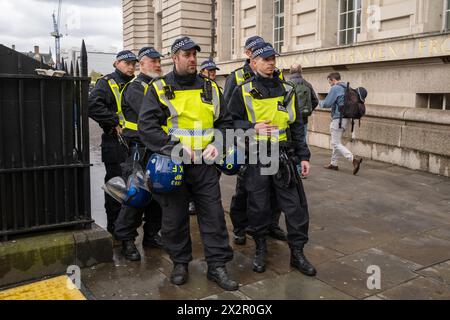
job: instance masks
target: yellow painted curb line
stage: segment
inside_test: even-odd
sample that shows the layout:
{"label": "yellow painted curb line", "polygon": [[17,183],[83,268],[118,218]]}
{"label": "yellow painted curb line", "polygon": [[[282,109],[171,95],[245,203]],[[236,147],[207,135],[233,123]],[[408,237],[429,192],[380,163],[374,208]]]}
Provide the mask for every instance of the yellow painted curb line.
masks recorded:
{"label": "yellow painted curb line", "polygon": [[85,296],[73,285],[69,277],[65,275],[63,276],[57,277],[33,283],[2,291],[0,291],[0,300],[86,300]]}

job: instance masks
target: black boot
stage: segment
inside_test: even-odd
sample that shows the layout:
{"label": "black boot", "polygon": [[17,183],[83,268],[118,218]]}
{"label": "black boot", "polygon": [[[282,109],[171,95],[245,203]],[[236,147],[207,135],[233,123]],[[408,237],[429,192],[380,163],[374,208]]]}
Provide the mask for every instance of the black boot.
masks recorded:
{"label": "black boot", "polygon": [[159,234],[157,234],[153,236],[144,236],[143,242],[142,243],[143,247],[150,248],[162,248],[162,242],[161,238]]}
{"label": "black boot", "polygon": [[290,261],[291,266],[297,269],[302,273],[308,276],[315,276],[317,272],[313,265],[308,261],[304,254],[303,249],[295,249],[291,250],[291,263]]}
{"label": "black boot", "polygon": [[171,283],[177,285],[182,285],[186,283],[188,279],[188,265],[186,264],[175,264],[171,274],[170,279]]}
{"label": "black boot", "polygon": [[141,256],[138,250],[135,245],[134,241],[130,240],[128,240],[122,242],[122,253],[127,260],[133,261],[137,261],[141,260]]}
{"label": "black boot", "polygon": [[255,255],[253,261],[253,271],[259,273],[264,273],[266,269],[266,253],[267,251],[266,240],[263,236],[259,238],[254,238],[256,244],[256,248]]}
{"label": "black boot", "polygon": [[278,226],[275,226],[269,230],[269,236],[277,240],[283,241],[286,242],[287,240],[287,236],[285,232]]}
{"label": "black boot", "polygon": [[234,242],[236,245],[243,246],[246,244],[246,236],[245,232],[242,234],[238,233],[234,232],[236,233],[233,233]]}
{"label": "black boot", "polygon": [[238,290],[239,286],[239,284],[235,281],[231,279],[230,278],[227,271],[225,267],[211,267],[213,268],[208,268],[207,277],[210,280],[215,282],[223,289],[227,291],[234,291]]}

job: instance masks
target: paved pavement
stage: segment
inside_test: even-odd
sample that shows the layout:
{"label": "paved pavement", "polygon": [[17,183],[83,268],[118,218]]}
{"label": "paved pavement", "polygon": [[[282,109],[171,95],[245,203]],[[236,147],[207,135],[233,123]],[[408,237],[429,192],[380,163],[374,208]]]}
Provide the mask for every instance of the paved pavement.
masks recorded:
{"label": "paved pavement", "polygon": [[[264,274],[256,274],[250,269],[254,246],[251,238],[243,248],[234,246],[235,258],[228,266],[229,271],[241,284],[239,291],[231,293],[225,291],[206,279],[206,268],[196,218],[191,217],[191,227],[194,260],[190,265],[190,278],[187,284],[179,287],[172,285],[168,279],[172,266],[168,256],[164,251],[156,249],[144,249],[137,245],[143,256],[142,262],[128,262],[120,256],[120,248],[115,248],[114,263],[101,265],[82,271],[82,281],[96,299],[292,299],[296,300],[319,299],[450,299],[450,179],[406,169],[374,161],[365,161],[359,176],[351,175],[351,164],[342,162],[340,172],[328,171],[321,167],[329,161],[329,151],[312,147],[312,175],[304,183],[308,198],[311,216],[310,241],[306,248],[307,255],[317,268],[317,277],[310,279],[289,267],[289,249],[286,243],[269,239],[268,268]],[[103,170],[99,156],[99,150],[94,142],[92,149],[92,181],[93,215],[98,224],[104,226],[106,221],[103,206],[103,196],[100,188],[103,178]],[[224,209],[228,212],[231,197],[234,192],[235,178],[223,177],[221,184]],[[369,266],[378,266],[381,272],[381,288],[372,290],[367,287]],[[227,224],[231,234],[232,227],[227,213]]]}

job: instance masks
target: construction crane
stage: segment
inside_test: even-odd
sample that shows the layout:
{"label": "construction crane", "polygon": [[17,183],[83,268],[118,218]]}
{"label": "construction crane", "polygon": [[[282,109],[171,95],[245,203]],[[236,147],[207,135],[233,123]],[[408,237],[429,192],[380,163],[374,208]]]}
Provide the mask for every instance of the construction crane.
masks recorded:
{"label": "construction crane", "polygon": [[55,16],[55,12],[52,13],[54,30],[51,34],[55,39],[55,44],[56,64],[56,69],[60,70],[64,69],[61,63],[61,57],[60,40],[63,36],[64,35],[60,33],[60,24],[61,6],[62,0],[58,0],[58,8],[57,19]]}

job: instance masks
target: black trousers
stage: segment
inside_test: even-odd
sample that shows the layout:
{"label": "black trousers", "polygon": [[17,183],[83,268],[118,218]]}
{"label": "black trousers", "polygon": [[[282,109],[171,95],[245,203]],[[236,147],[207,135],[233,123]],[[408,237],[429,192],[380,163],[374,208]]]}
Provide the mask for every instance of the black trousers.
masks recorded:
{"label": "black trousers", "polygon": [[233,256],[233,252],[229,244],[229,239],[221,199],[221,195],[217,171],[214,166],[202,164],[200,165],[184,165],[184,183],[180,189],[171,193],[158,195],[154,195],[155,199],[160,203],[163,212],[161,234],[164,247],[169,254],[171,259],[175,264],[179,263],[186,264],[192,261],[192,244],[190,234],[190,217],[188,211],[189,196],[191,196],[196,206],[197,215],[196,215],[204,248],[204,253],[206,261],[210,267],[224,266],[227,262],[232,260]]}
{"label": "black trousers", "polygon": [[[245,236],[248,225],[249,224],[247,214],[247,206],[248,196],[245,184],[245,179],[238,174],[236,185],[236,190],[235,194],[232,198],[230,206],[230,216],[234,229],[234,234],[238,236]],[[269,228],[270,229],[278,228],[281,214],[281,211],[277,202],[276,196],[274,190],[270,194],[270,200],[271,220]]]}
{"label": "black trousers", "polygon": [[280,184],[275,183],[275,176],[265,176],[260,173],[261,168],[256,165],[249,165],[245,173],[245,184],[248,195],[248,206],[247,211],[249,222],[248,232],[255,238],[263,237],[267,234],[271,222],[270,195],[273,189],[281,209],[285,214],[288,236],[288,243],[291,248],[302,248],[308,241],[309,217],[308,206],[302,183],[299,187],[298,191],[296,187],[281,187]]}
{"label": "black trousers", "polygon": [[[102,156],[102,162],[104,163],[106,172],[104,181],[105,183],[114,177],[122,176],[122,170],[120,164],[125,161],[127,155],[126,150],[118,141],[117,137],[103,133],[102,138],[101,148]],[[121,209],[121,204],[105,192],[105,205],[104,205],[107,217],[107,230],[112,234],[114,230],[114,224],[118,216]]]}
{"label": "black trousers", "polygon": [[129,240],[134,241],[138,235],[137,229],[142,225],[144,219],[143,231],[144,229],[144,241],[146,238],[150,239],[160,232],[162,217],[162,209],[156,200],[152,200],[149,206],[143,209],[139,209],[132,207],[123,205],[116,221],[114,231],[116,239],[120,241],[125,241]]}
{"label": "black trousers", "polygon": [[[151,202],[147,207],[139,209],[125,205],[122,205],[120,212],[116,221],[115,222],[114,233],[117,240],[121,241],[125,241],[129,240],[134,241],[138,235],[137,229],[142,225],[143,215],[145,223],[143,227],[144,233],[144,241],[146,238],[150,239],[161,230],[162,212],[160,205],[153,198]],[[125,181],[127,181],[129,176],[133,173],[133,160],[134,154],[130,154],[126,161],[121,165],[122,169],[122,175]],[[149,157],[145,155],[145,148],[140,148],[139,152],[142,156],[142,160],[139,162],[144,170]]]}

